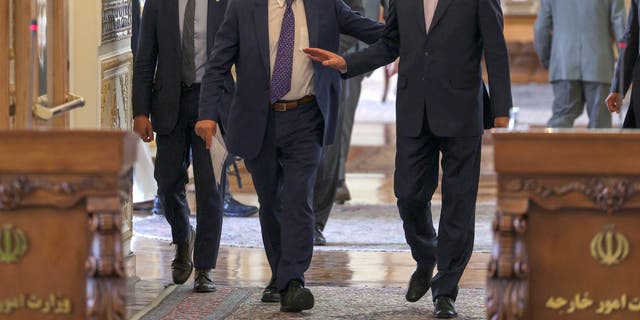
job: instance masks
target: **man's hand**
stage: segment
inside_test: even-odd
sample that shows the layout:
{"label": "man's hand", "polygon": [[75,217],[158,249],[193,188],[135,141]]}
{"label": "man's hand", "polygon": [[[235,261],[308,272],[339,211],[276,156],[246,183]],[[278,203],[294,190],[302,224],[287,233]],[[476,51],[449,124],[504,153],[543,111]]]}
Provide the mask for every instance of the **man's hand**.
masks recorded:
{"label": "man's hand", "polygon": [[496,117],[494,120],[494,127],[497,128],[507,128],[509,124],[509,117]]}
{"label": "man's hand", "polygon": [[621,105],[622,105],[621,100],[621,95],[618,93],[614,92],[609,94],[609,95],[605,100],[607,107],[610,112],[620,113]]}
{"label": "man's hand", "polygon": [[211,120],[201,120],[196,123],[195,128],[195,133],[206,142],[206,150],[211,148],[213,138],[216,133],[217,123]]}
{"label": "man's hand", "polygon": [[153,128],[150,120],[148,116],[144,115],[139,115],[134,118],[134,122],[133,127],[134,132],[138,134],[144,142],[150,142],[154,140]]}
{"label": "man's hand", "polygon": [[315,61],[320,62],[325,66],[335,69],[341,72],[346,72],[347,68],[346,62],[343,57],[339,55],[329,51],[317,48],[308,48],[303,50],[311,60]]}

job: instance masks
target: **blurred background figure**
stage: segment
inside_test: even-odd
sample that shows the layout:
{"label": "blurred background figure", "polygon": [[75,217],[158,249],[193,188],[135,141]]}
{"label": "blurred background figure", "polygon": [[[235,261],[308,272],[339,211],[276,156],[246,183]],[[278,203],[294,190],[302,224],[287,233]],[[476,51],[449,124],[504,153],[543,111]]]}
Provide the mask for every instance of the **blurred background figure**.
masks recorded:
{"label": "blurred background figure", "polygon": [[[325,146],[323,151],[324,156],[317,172],[314,190],[314,212],[315,218],[314,245],[326,245],[326,240],[323,233],[334,203],[343,204],[351,199],[350,195],[345,183],[345,164],[348,154],[355,117],[356,110],[360,97],[364,74],[347,80],[342,80],[342,92],[340,98],[340,105],[334,144]],[[373,20],[379,20],[385,0],[348,0],[344,2],[353,10]],[[366,47],[367,44],[349,36],[342,35],[340,39],[340,53],[344,54],[357,51]]]}
{"label": "blurred background figure", "polygon": [[[640,32],[639,17],[640,13],[639,11],[638,0],[632,0],[629,14],[627,27],[624,37],[620,43],[620,57],[616,68],[610,95],[606,98],[606,103],[610,111],[620,113],[622,105],[622,98],[627,92],[632,84],[636,87],[640,85],[639,80],[634,73],[639,53],[639,36]],[[638,104],[640,100],[640,90],[633,90],[630,105],[623,123],[623,128],[640,128],[640,105]]]}
{"label": "blurred background figure", "polygon": [[[352,199],[348,188],[346,184],[345,168],[345,164],[348,157],[355,117],[356,110],[360,99],[363,79],[372,73],[367,74],[348,79],[343,81],[343,90],[341,98],[342,126],[337,134],[342,137],[340,142],[339,169],[338,183],[336,192],[335,201],[338,204],[343,204]],[[360,7],[362,7],[363,13],[368,18],[384,22],[384,15],[388,6],[388,0],[362,0]],[[368,46],[366,43],[358,41],[351,37],[342,35],[340,52],[344,54],[361,50]],[[386,94],[389,83],[389,78],[394,74],[385,72],[385,94],[383,94],[383,102],[386,102]]]}
{"label": "blurred background figure", "polygon": [[625,24],[625,0],[541,0],[540,6],[535,26],[535,34],[534,45],[542,64],[549,69],[549,79],[554,91],[553,113],[547,125],[552,128],[572,128],[575,120],[582,114],[586,103],[586,109],[589,119],[588,128],[610,128],[612,124],[611,116],[603,102],[609,92],[613,75],[614,57],[613,47],[616,42],[622,40]]}

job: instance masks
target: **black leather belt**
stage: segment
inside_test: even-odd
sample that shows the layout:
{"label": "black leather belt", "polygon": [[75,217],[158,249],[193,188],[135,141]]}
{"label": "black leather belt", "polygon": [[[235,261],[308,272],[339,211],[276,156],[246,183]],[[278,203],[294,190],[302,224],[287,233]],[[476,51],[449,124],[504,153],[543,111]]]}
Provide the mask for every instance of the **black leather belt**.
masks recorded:
{"label": "black leather belt", "polygon": [[305,105],[311,103],[316,100],[314,95],[308,95],[301,98],[301,99],[290,101],[278,101],[275,103],[271,104],[271,108],[276,111],[281,112],[282,112],[294,109],[299,106],[301,105]]}

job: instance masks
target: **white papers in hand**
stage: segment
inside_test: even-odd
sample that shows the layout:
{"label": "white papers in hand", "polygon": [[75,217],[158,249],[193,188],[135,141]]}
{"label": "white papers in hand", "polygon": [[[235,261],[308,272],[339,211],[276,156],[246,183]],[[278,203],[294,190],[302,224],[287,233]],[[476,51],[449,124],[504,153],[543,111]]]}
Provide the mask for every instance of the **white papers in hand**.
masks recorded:
{"label": "white papers in hand", "polygon": [[228,156],[228,151],[225,143],[223,139],[221,134],[219,132],[214,135],[211,148],[209,149],[212,162],[213,169],[217,187],[219,187],[222,179],[222,174],[226,164],[226,160]]}

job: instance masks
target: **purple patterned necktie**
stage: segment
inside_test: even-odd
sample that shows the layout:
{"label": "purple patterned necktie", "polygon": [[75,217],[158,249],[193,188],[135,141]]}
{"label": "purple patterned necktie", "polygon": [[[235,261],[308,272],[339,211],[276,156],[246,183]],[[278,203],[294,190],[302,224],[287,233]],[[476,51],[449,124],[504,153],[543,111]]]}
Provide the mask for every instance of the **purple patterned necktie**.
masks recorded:
{"label": "purple patterned necktie", "polygon": [[293,62],[293,54],[295,34],[295,18],[291,7],[293,0],[286,0],[286,8],[283,19],[281,31],[279,39],[278,48],[271,80],[271,103],[275,103],[287,94],[291,88],[291,82]]}

